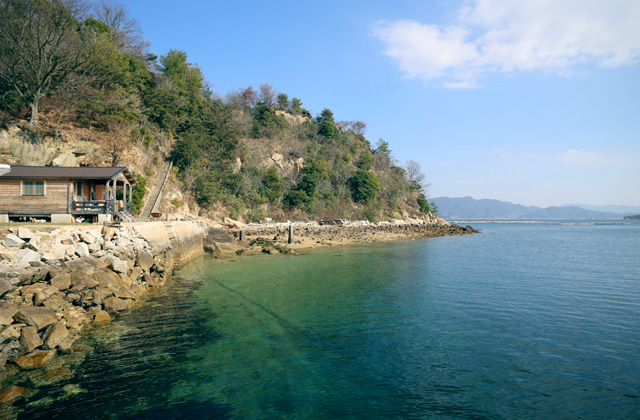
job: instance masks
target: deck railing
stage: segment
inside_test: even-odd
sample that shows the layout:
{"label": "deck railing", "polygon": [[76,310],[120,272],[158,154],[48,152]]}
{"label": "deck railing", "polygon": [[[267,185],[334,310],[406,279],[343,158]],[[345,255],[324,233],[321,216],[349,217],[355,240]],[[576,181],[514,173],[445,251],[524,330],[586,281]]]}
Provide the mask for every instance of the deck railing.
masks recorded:
{"label": "deck railing", "polygon": [[115,214],[116,210],[120,210],[131,215],[133,210],[132,204],[126,203],[122,208],[118,208],[116,200],[91,200],[89,201],[73,201],[72,206],[72,212],[76,213],[91,214]]}

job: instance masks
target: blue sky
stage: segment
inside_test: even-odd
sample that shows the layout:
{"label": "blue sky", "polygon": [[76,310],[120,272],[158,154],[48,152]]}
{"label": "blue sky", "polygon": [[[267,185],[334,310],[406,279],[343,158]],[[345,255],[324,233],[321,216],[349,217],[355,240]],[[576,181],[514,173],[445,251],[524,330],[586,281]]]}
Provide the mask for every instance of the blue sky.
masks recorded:
{"label": "blue sky", "polygon": [[640,2],[636,0],[561,0],[367,1],[207,1],[125,0],[125,4],[142,27],[151,52],[162,55],[175,48],[186,52],[190,62],[199,64],[215,93],[224,94],[250,85],[271,84],[277,90],[302,99],[303,105],[315,115],[330,107],[337,120],[360,120],[367,123],[367,137],[374,145],[379,137],[389,142],[394,156],[402,163],[410,159],[418,161],[431,184],[431,196],[491,198],[529,205],[548,206],[568,203],[640,205]]}

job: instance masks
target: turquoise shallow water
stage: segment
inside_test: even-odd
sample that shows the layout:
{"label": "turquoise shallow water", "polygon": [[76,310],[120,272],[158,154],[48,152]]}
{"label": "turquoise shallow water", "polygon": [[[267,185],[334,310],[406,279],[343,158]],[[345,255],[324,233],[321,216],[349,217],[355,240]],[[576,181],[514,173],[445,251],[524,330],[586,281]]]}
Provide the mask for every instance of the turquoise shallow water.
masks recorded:
{"label": "turquoise shallow water", "polygon": [[43,388],[20,406],[20,418],[94,418],[371,419],[453,418],[472,419],[564,419],[639,418],[640,409],[640,224],[481,224],[482,234],[412,241],[373,246],[324,249],[297,256],[242,257],[231,260],[202,259],[178,273],[180,278],[169,288],[87,340],[95,349],[69,380]]}

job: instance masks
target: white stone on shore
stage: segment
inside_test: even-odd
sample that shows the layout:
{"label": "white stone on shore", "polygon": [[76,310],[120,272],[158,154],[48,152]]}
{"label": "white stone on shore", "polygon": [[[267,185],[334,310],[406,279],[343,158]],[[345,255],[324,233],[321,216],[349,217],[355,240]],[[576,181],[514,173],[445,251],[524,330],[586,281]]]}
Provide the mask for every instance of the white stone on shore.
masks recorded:
{"label": "white stone on shore", "polygon": [[41,255],[36,252],[30,249],[25,248],[21,250],[16,254],[15,258],[16,264],[20,265],[27,264],[31,262],[37,262],[41,261]]}
{"label": "white stone on shore", "polygon": [[87,243],[81,242],[82,243],[78,243],[75,247],[75,252],[80,258],[88,256],[90,253]]}
{"label": "white stone on shore", "polygon": [[110,266],[113,271],[117,273],[126,273],[128,269],[128,267],[127,262],[118,258],[114,258]]}
{"label": "white stone on shore", "polygon": [[19,247],[21,246],[26,242],[17,236],[13,234],[7,234],[3,240],[1,244],[7,247]]}
{"label": "white stone on shore", "polygon": [[31,239],[34,235],[34,233],[28,228],[21,226],[19,226],[17,232],[17,236],[22,239]]}

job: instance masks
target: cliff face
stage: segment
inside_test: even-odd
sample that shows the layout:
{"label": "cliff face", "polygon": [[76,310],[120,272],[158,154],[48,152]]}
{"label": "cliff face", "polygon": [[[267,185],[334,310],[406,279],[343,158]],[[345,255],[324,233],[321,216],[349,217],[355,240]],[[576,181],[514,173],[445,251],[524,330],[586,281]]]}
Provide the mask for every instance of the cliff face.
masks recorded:
{"label": "cliff face", "polygon": [[0,247],[0,369],[10,362],[24,370],[36,369],[49,363],[56,354],[74,353],[73,346],[82,330],[93,324],[108,322],[112,316],[129,309],[148,291],[162,287],[175,267],[203,253],[204,225],[194,222],[151,222],[144,224],[133,224],[120,227],[95,226],[26,228],[16,227],[4,232]]}
{"label": "cliff face", "polygon": [[4,163],[14,165],[45,166],[49,165],[56,166],[69,166],[73,167],[87,164],[95,153],[96,146],[89,141],[69,138],[56,138],[52,136],[44,136],[38,140],[33,140],[19,128],[15,126],[5,130],[0,130],[0,160]]}

